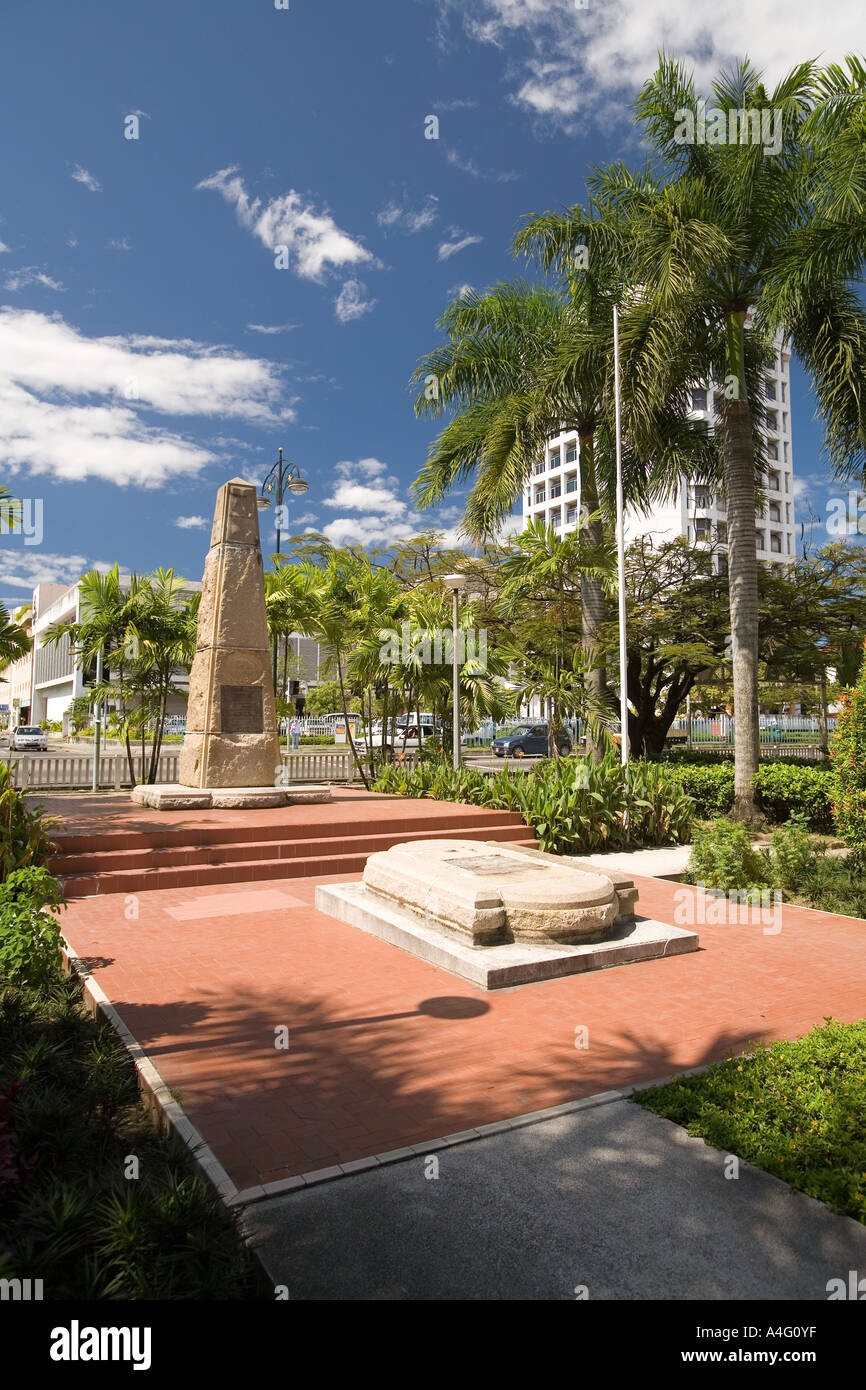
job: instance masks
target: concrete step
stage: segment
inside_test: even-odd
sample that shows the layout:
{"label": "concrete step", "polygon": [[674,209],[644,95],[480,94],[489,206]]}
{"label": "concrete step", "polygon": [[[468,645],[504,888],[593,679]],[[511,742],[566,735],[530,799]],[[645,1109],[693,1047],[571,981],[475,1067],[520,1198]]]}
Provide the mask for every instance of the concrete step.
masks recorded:
{"label": "concrete step", "polygon": [[[372,853],[399,843],[407,838],[407,827],[396,828],[393,824],[387,833],[356,832],[352,837],[342,834],[280,840],[241,841],[208,845],[148,846],[132,849],[102,849],[88,854],[80,853],[55,855],[47,862],[51,872],[63,877],[99,872],[202,866],[264,859],[269,861],[299,857],[326,857],[338,846],[340,853]],[[425,829],[418,834],[412,833],[411,838],[464,838],[474,840],[492,838],[505,842],[524,838],[529,832],[519,819],[513,824],[476,825],[442,826],[441,817],[435,830]]]}
{"label": "concrete step", "polygon": [[[327,838],[332,839],[356,837],[360,830],[365,836],[390,833],[396,825],[406,827],[403,817],[391,810],[387,813],[379,812],[360,822],[357,817],[338,820],[297,819],[295,823],[276,820],[264,823],[244,823],[238,818],[226,824],[172,826],[54,836],[60,856],[129,850],[207,847],[224,844]],[[441,814],[411,815],[411,836],[418,839],[430,832],[444,829],[450,823],[455,832],[460,828],[505,826],[522,824],[520,816],[513,812],[461,806],[461,815],[452,819]]]}
{"label": "concrete step", "polygon": [[[219,864],[213,863],[163,868],[109,868],[88,874],[72,875],[63,881],[67,897],[85,897],[110,894],[131,894],[155,890],[278,879],[316,877],[362,872],[368,856],[377,848],[388,848],[385,844],[349,853],[322,852],[318,854],[269,859],[242,860]],[[489,839],[536,849],[536,841],[523,826],[523,837],[491,835],[464,836],[466,838]],[[405,834],[391,838],[391,843],[399,843]],[[457,837],[454,828],[441,834]]]}

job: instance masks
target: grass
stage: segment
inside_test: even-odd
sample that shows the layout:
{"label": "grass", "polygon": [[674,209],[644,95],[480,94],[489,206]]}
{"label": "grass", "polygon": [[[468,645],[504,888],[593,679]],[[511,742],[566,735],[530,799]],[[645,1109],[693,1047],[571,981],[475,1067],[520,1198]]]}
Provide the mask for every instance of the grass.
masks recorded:
{"label": "grass", "polygon": [[829,1208],[866,1224],[866,1021],[846,1025],[828,1017],[825,1024],[793,1042],[778,1042],[711,1066],[705,1073],[635,1093],[634,1100],[654,1113],[682,1125],[689,1133],[778,1177],[795,1189],[818,1199]]}
{"label": "grass", "polygon": [[258,1265],[241,1241],[233,1218],[212,1188],[197,1174],[187,1148],[157,1133],[140,1103],[133,1065],[110,1025],[86,1012],[78,982],[59,974],[43,990],[0,984],[0,1277],[43,1278],[45,1299],[195,1300],[269,1298]]}

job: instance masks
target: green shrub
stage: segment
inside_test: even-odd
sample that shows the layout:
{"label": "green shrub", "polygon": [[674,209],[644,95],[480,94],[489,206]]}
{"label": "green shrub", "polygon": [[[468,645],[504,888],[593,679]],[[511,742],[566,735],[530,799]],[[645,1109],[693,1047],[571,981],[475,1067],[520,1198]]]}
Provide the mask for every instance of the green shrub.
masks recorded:
{"label": "green shrub", "polygon": [[774,883],[778,888],[796,890],[802,884],[811,871],[816,860],[816,848],[814,840],[808,835],[808,824],[805,816],[799,812],[792,815],[787,824],[775,828],[772,833],[770,854],[773,870]]}
{"label": "green shrub", "polygon": [[689,1134],[770,1172],[794,1188],[859,1221],[866,1222],[866,1131],[861,1120],[866,1109],[866,1022],[844,1024],[832,1019],[798,1040],[778,1042],[710,1067],[702,1075],[677,1079],[667,1085],[636,1092],[634,1102],[686,1128]]}
{"label": "green shrub", "polygon": [[676,780],[685,794],[691,797],[694,803],[696,816],[700,819],[707,819],[726,814],[733,804],[734,786],[734,769],[732,761],[720,761],[712,764],[696,763],[667,763],[663,765],[670,776]]}
{"label": "green shrub", "polygon": [[46,984],[58,973],[60,963],[61,934],[56,916],[44,910],[46,906],[59,906],[65,903],[60,883],[44,867],[13,870],[0,885],[0,979],[10,983],[37,986]]}
{"label": "green shrub", "polygon": [[804,765],[765,763],[760,766],[753,784],[760,805],[770,820],[782,822],[795,813],[802,813],[815,831],[831,831],[833,824],[832,808],[834,793],[833,769],[825,765]]}
{"label": "green shrub", "polygon": [[835,823],[839,833],[848,845],[859,850],[866,849],[866,653],[855,685],[852,690],[843,692],[840,712],[830,750],[832,768]]}
{"label": "green shrub", "polygon": [[0,881],[16,869],[41,864],[56,848],[49,834],[49,828],[54,822],[54,818],[46,817],[40,809],[28,810],[22,795],[13,785],[9,765],[0,763]]}
{"label": "green shrub", "polygon": [[729,891],[764,887],[771,882],[772,874],[768,857],[754,848],[748,831],[743,824],[721,819],[707,829],[698,829],[696,833],[687,871],[692,882],[701,884],[710,889]]}
{"label": "green shrub", "polygon": [[623,846],[685,842],[691,833],[693,803],[667,769],[658,764],[638,762],[630,764],[627,781],[618,759],[610,756],[597,765],[587,759],[571,758],[547,762],[527,773],[507,768],[491,776],[462,765],[456,772],[446,759],[424,761],[412,771],[391,765],[382,770],[375,784],[375,790],[409,796],[427,796],[518,812],[535,833],[543,850],[554,853],[584,853]]}

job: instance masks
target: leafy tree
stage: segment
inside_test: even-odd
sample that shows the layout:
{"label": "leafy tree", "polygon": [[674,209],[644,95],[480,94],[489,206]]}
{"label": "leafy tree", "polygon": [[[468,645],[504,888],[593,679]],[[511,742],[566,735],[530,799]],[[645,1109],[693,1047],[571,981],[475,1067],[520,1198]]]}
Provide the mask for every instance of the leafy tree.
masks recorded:
{"label": "leafy tree", "polygon": [[834,817],[838,831],[847,844],[861,852],[866,851],[866,653],[864,653],[861,669],[855,686],[842,694],[842,706],[830,750],[835,782]]}
{"label": "leafy tree", "polygon": [[[681,112],[697,109],[695,82],[678,63],[664,57],[637,99],[637,117],[652,153],[650,166],[636,176],[620,164],[596,173],[590,182],[591,193],[627,227],[628,281],[641,288],[630,297],[623,326],[624,378],[628,395],[651,403],[667,399],[687,362],[694,378],[717,381],[716,424],[721,439],[728,524],[728,555],[734,687],[736,779],[734,814],[749,819],[758,814],[751,787],[758,760],[758,587],[755,530],[756,480],[766,462],[758,426],[765,417],[761,389],[762,367],[773,355],[775,333],[782,331],[812,379],[824,421],[828,453],[841,473],[863,469],[866,433],[862,387],[866,370],[866,313],[855,288],[863,264],[866,205],[862,146],[864,71],[850,59],[846,90],[837,69],[821,74],[814,63],[800,64],[770,92],[745,60],[712,83],[713,106],[727,113],[772,111],[779,124],[779,151],[754,142],[714,144],[684,142]],[[551,235],[557,255],[566,254],[572,240],[565,218]],[[841,130],[845,137],[844,153],[834,147]]]}

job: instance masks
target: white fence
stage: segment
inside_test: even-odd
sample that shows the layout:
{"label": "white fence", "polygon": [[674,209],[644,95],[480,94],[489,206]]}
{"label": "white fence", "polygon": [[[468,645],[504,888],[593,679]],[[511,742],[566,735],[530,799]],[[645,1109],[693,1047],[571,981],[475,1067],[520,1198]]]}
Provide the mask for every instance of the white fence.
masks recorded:
{"label": "white fence", "polygon": [[[762,745],[816,745],[820,743],[821,730],[820,721],[815,717],[782,715],[784,716],[759,716],[760,741]],[[724,714],[713,717],[691,716],[691,740],[694,745],[733,744],[734,722],[730,716]],[[682,714],[675,719],[671,732],[688,733],[688,718]],[[837,720],[835,715],[830,715],[827,720],[828,734],[835,730]]]}
{"label": "white fence", "polygon": [[[9,762],[13,785],[22,789],[47,790],[52,789],[87,790],[92,788],[93,768],[93,755],[23,755]],[[356,775],[349,749],[337,751],[309,749],[283,755],[283,781],[287,784],[298,782],[348,782]],[[100,760],[99,788],[121,790],[132,786],[126,755],[104,753]],[[171,753],[161,756],[156,780],[160,783],[177,782],[179,753]],[[139,781],[147,774],[148,760],[140,755],[133,761]]]}

